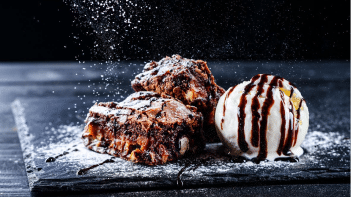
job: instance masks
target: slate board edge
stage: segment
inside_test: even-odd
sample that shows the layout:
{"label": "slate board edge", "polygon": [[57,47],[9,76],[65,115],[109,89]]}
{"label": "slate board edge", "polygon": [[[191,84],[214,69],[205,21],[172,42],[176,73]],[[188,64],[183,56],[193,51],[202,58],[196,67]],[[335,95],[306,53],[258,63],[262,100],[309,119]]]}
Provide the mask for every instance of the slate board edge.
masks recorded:
{"label": "slate board edge", "polygon": [[24,108],[21,104],[20,100],[17,99],[12,102],[11,107],[14,117],[17,128],[17,132],[19,137],[21,148],[23,152],[23,158],[26,171],[30,190],[32,190],[34,183],[39,180],[35,173],[29,173],[35,171],[39,171],[38,170],[35,166],[34,160],[29,150],[28,150],[30,146],[29,147],[30,138],[29,129],[26,123],[26,120],[24,114]]}
{"label": "slate board edge", "polygon": [[[132,182],[127,180],[125,183],[118,178],[112,178],[107,181],[101,178],[89,179],[79,179],[79,181],[75,180],[73,185],[72,180],[66,180],[41,179],[33,183],[31,191],[36,192],[83,192],[114,191],[124,192],[125,191],[139,191],[157,189],[157,190],[164,189],[185,189],[213,187],[240,186],[275,185],[296,184],[316,184],[331,183],[335,184],[342,183],[350,183],[349,176],[350,178],[350,172],[336,173],[328,173],[315,174],[315,176],[307,175],[304,174],[311,174],[311,172],[304,172],[293,180],[289,180],[285,179],[286,175],[276,176],[273,177],[269,175],[258,178],[257,176],[251,175],[243,176],[237,173],[237,178],[234,173],[225,177],[216,176],[211,176],[209,181],[208,177],[201,181],[195,180],[190,176],[185,177],[184,184],[183,186],[177,186],[176,181],[176,177],[168,179],[156,178],[152,180],[142,179],[142,178],[137,182],[134,178]],[[333,175],[333,182],[329,179]],[[74,186],[74,184],[79,185],[81,187]],[[247,180],[246,177],[252,177]]]}

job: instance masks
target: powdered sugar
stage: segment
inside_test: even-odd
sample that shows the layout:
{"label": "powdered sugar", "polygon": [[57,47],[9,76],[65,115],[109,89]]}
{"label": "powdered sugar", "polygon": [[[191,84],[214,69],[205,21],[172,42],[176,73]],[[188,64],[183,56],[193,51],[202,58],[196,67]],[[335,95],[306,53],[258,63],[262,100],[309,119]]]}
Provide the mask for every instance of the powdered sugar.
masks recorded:
{"label": "powdered sugar", "polygon": [[[268,162],[267,161],[256,164],[250,161],[242,163],[233,163],[220,153],[221,143],[207,144],[205,152],[198,157],[203,158],[207,158],[209,154],[212,158],[205,163],[198,163],[194,162],[189,166],[189,170],[184,172],[184,175],[199,176],[206,176],[208,173],[221,174],[245,171],[257,172],[282,168],[294,168],[294,166],[299,166],[311,163],[320,163],[317,156],[313,152],[322,150],[330,153],[330,158],[335,157],[343,157],[342,153],[336,151],[340,148],[346,149],[345,155],[349,154],[350,140],[340,133],[332,132],[325,133],[318,131],[314,131],[307,134],[306,138],[302,146],[306,151],[305,155],[300,160],[300,162],[294,163],[283,161]],[[106,159],[111,158],[111,156],[106,154],[101,154],[88,150],[82,143],[80,137],[83,128],[82,125],[78,126],[70,125],[62,125],[55,129],[50,131],[57,136],[56,143],[50,143],[46,146],[36,150],[38,155],[44,155],[43,159],[61,154],[65,151],[70,151],[75,148],[79,150],[63,156],[57,159],[56,163],[69,163],[76,167],[76,171],[80,167],[85,167],[100,163]],[[101,173],[101,170],[112,176],[123,176],[140,175],[150,177],[158,176],[159,173],[171,175],[178,172],[183,166],[181,161],[153,167],[135,164],[115,157],[115,163],[107,163],[102,166],[90,170],[88,174]],[[195,171],[190,169],[196,167]],[[45,164],[49,166],[54,164]],[[327,157],[321,159],[329,159]],[[119,172],[117,175],[115,172]]]}
{"label": "powdered sugar", "polygon": [[326,133],[318,131],[312,131],[307,134],[306,138],[302,144],[301,146],[306,149],[310,152],[314,152],[317,149],[330,149],[336,146],[350,147],[350,139],[339,133],[335,132],[330,132]]}

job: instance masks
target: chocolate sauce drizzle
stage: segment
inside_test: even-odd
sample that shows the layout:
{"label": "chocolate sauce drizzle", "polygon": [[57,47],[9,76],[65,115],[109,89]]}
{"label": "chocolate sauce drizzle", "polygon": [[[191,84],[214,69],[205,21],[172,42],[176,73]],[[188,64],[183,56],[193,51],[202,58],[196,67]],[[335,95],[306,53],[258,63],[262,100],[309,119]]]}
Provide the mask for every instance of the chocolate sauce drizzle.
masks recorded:
{"label": "chocolate sauce drizzle", "polygon": [[[269,84],[263,104],[260,106],[258,98],[264,91],[264,85],[267,84],[269,75],[265,74],[260,74],[255,76],[251,79],[250,83],[245,86],[243,94],[241,95],[240,102],[238,106],[239,110],[238,115],[238,142],[240,150],[244,152],[248,152],[248,144],[245,139],[244,126],[245,128],[245,107],[247,103],[246,95],[250,92],[255,85],[254,83],[259,79],[261,80],[257,85],[257,90],[256,94],[252,99],[252,104],[251,109],[252,115],[251,144],[255,147],[259,147],[259,152],[257,157],[255,160],[258,162],[265,160],[267,156],[267,142],[268,116],[274,103],[273,94],[274,88],[278,86],[283,88],[283,78],[274,75]],[[290,148],[296,144],[299,128],[300,111],[304,99],[301,99],[297,113],[296,120],[293,111],[293,105],[290,99],[289,104],[289,115],[288,130],[286,127],[286,115],[284,107],[285,106],[284,99],[284,93],[280,92],[281,96],[280,111],[282,121],[280,130],[281,134],[279,145],[277,151],[278,155],[284,154],[293,158],[292,160],[296,161],[296,158],[291,154]],[[229,91],[225,98],[223,106],[223,117],[221,123],[221,129],[223,129],[224,118],[226,109],[225,106],[225,102],[229,95]],[[291,89],[289,97],[292,98],[295,86],[289,82]],[[261,107],[261,114],[257,112]],[[297,121],[296,125],[293,124]],[[286,134],[286,129],[287,131],[287,137]],[[235,88],[232,88],[231,91]]]}
{"label": "chocolate sauce drizzle", "polygon": [[58,158],[68,154],[71,152],[79,151],[77,150],[79,149],[74,149],[69,152],[67,152],[71,149],[69,147],[66,151],[62,151],[64,152],[54,157],[50,157],[45,160],[45,162],[53,162],[57,160],[55,159],[59,159]]}
{"label": "chocolate sauce drizzle", "polygon": [[228,93],[225,98],[223,104],[223,116],[221,120],[221,125],[220,125],[222,130],[223,130],[223,126],[224,120],[226,109],[226,101],[227,99],[233,91],[235,89],[236,85],[232,87],[231,87],[228,92]]}
{"label": "chocolate sauce drizzle", "polygon": [[181,169],[178,173],[177,176],[177,186],[182,187],[183,185],[183,181],[181,179],[181,175],[185,172],[186,168],[188,168],[191,164],[190,163],[186,163],[184,167],[182,168]]}
{"label": "chocolate sauce drizzle", "polygon": [[282,123],[281,124],[281,136],[279,145],[277,150],[277,154],[280,155],[282,154],[284,144],[285,136],[286,124],[285,113],[284,104],[285,104],[283,99],[284,97],[283,92],[279,92],[281,93],[281,97],[280,110]]}
{"label": "chocolate sauce drizzle", "polygon": [[238,143],[240,148],[243,152],[247,152],[249,149],[248,150],[248,145],[245,139],[245,134],[244,130],[245,124],[245,118],[246,116],[245,111],[245,107],[247,103],[246,95],[251,91],[254,86],[254,82],[261,76],[257,75],[252,78],[250,83],[249,84],[245,86],[243,94],[241,95],[240,102],[238,108],[239,108],[238,117]]}
{"label": "chocolate sauce drizzle", "polygon": [[[178,173],[177,176],[177,186],[179,187],[183,187],[184,184],[182,180],[181,179],[182,174],[188,169],[188,171],[194,171],[199,167],[202,165],[204,165],[208,162],[212,160],[214,158],[211,156],[208,157],[199,159],[192,159],[188,160]],[[192,166],[193,164],[193,167],[189,167]]]}
{"label": "chocolate sauce drizzle", "polygon": [[[291,86],[290,96],[288,97],[292,98],[294,92],[294,88],[295,87]],[[282,87],[282,86],[281,85],[281,87]]]}
{"label": "chocolate sauce drizzle", "polygon": [[[98,164],[93,165],[89,167],[78,170],[77,175],[82,175],[86,174],[89,170],[97,167],[106,163],[111,163],[116,161],[112,160],[116,157],[111,157],[110,159],[106,159],[106,160]],[[55,160],[61,157],[70,153],[71,152],[79,151],[80,150],[76,148],[72,150],[70,149],[72,148],[68,148],[65,152],[64,150],[63,153],[58,155],[54,157],[50,157],[46,159],[46,162],[52,162],[57,161]],[[76,145],[72,146],[74,147],[78,146]]]}
{"label": "chocolate sauce drizzle", "polygon": [[89,167],[81,169],[77,171],[77,175],[83,175],[85,174],[90,170],[106,163],[111,163],[116,162],[112,159],[115,157],[111,157],[113,158],[107,159],[104,161],[98,164],[93,165]]}
{"label": "chocolate sauce drizzle", "polygon": [[[270,110],[274,103],[273,94],[273,88],[277,82],[279,78],[274,76],[267,91],[265,100],[263,104],[261,114],[262,114],[262,118],[260,122],[260,126],[259,139],[260,143],[259,146],[259,153],[257,157],[258,161],[264,160],[267,156],[267,141],[266,136],[268,124],[267,125],[268,117],[269,113],[270,115]],[[267,77],[267,75],[262,75],[262,77]]]}
{"label": "chocolate sauce drizzle", "polygon": [[297,120],[295,128],[295,133],[294,142],[293,146],[295,146],[297,141],[298,134],[300,125],[299,126],[300,116],[300,112],[302,105],[302,101],[303,103],[304,99],[301,99],[299,105],[297,112],[296,120],[297,118]]}
{"label": "chocolate sauce drizzle", "polygon": [[289,120],[288,135],[283,148],[283,154],[287,156],[293,155],[292,154],[290,151],[290,147],[291,149],[294,139],[294,124],[295,118],[293,112],[293,105],[291,101],[289,103]]}
{"label": "chocolate sauce drizzle", "polygon": [[264,91],[263,86],[268,81],[268,77],[266,76],[262,78],[261,79],[258,85],[257,92],[255,96],[252,100],[252,104],[251,108],[252,114],[252,125],[251,134],[252,132],[251,139],[251,143],[254,147],[258,147],[259,137],[259,123],[260,115],[258,112],[258,108],[259,110],[260,106],[258,98]]}

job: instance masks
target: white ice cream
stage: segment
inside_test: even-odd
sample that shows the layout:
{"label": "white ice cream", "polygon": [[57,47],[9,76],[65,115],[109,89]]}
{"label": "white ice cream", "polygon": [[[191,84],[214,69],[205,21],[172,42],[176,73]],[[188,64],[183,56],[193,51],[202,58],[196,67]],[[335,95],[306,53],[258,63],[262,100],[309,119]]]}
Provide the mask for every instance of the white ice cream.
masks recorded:
{"label": "white ice cream", "polygon": [[225,93],[219,100],[216,111],[215,118],[217,132],[221,140],[229,149],[232,156],[242,156],[251,159],[255,158],[259,160],[274,160],[277,158],[300,157],[304,152],[300,146],[306,135],[309,124],[309,113],[306,103],[298,89],[285,79],[271,75],[264,75],[260,74],[251,79],[229,89]]}

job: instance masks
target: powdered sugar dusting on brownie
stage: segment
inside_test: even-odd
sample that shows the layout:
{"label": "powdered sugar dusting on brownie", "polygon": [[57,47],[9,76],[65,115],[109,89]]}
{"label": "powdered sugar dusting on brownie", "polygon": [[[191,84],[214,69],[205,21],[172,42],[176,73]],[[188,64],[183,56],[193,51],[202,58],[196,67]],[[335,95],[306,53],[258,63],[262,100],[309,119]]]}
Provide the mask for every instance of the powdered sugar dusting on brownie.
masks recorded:
{"label": "powdered sugar dusting on brownie", "polygon": [[138,74],[132,82],[132,86],[135,91],[145,91],[143,90],[152,91],[161,94],[166,94],[178,99],[186,105],[191,105],[197,108],[199,112],[201,112],[204,117],[204,128],[207,141],[219,141],[214,126],[214,114],[217,103],[221,95],[225,92],[224,89],[217,85],[211,72],[207,66],[207,63],[201,60],[186,59],[178,55],[174,55],[171,57],[166,57],[157,62],[154,61],[146,64],[142,73]]}

